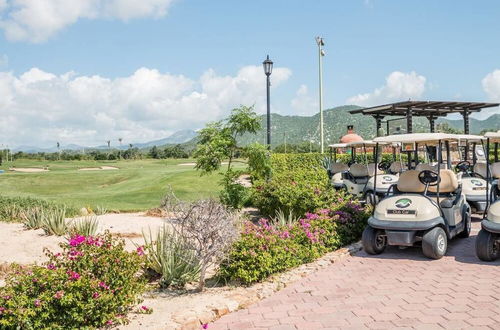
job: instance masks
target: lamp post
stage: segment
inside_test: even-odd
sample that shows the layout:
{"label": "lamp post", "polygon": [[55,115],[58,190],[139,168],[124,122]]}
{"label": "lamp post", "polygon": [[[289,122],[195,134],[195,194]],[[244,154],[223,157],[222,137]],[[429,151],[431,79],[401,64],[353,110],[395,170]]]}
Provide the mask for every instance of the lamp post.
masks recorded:
{"label": "lamp post", "polygon": [[323,95],[322,91],[323,87],[322,76],[322,57],[326,55],[322,47],[324,46],[324,42],[323,38],[318,36],[317,38],[316,36],[316,42],[318,46],[319,71],[319,97],[320,119],[320,148],[322,155],[324,152],[324,136],[323,111]]}
{"label": "lamp post", "polygon": [[269,55],[268,54],[266,60],[263,61],[263,66],[264,72],[266,76],[266,81],[267,103],[267,143],[268,149],[271,149],[271,123],[270,102],[270,76],[272,72],[273,64],[273,62],[269,59]]}

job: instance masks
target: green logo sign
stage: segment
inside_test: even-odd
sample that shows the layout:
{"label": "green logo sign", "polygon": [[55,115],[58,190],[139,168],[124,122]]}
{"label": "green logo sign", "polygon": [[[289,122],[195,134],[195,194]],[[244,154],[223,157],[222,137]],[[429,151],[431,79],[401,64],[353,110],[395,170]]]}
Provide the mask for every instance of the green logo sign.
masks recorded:
{"label": "green logo sign", "polygon": [[383,178],[384,180],[389,182],[393,181],[393,178],[390,176],[383,176]]}
{"label": "green logo sign", "polygon": [[483,185],[481,181],[479,180],[473,179],[472,178],[471,183],[476,186],[481,186]]}
{"label": "green logo sign", "polygon": [[402,198],[402,199],[397,200],[395,204],[397,208],[406,208],[410,206],[412,202],[410,199],[406,198]]}

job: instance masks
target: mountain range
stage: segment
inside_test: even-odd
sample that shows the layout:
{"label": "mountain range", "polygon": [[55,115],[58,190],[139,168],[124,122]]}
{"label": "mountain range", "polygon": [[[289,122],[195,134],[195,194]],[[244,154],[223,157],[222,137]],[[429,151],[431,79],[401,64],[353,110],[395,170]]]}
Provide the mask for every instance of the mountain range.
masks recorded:
{"label": "mountain range", "polygon": [[[283,115],[272,113],[271,119],[272,146],[286,143],[296,144],[306,142],[319,143],[319,113],[311,116]],[[346,105],[324,111],[324,124],[325,144],[337,143],[346,132],[347,125],[354,125],[354,131],[365,139],[372,139],[375,135],[375,119],[359,114],[350,114],[350,110],[361,109],[357,105]],[[165,138],[143,143],[131,143],[140,149],[148,149],[154,146],[162,146],[176,144],[183,144],[190,149],[195,146],[197,133],[193,130],[180,130]],[[470,126],[471,134],[478,134],[485,129],[496,130],[500,129],[500,113],[491,116],[484,120],[470,118]],[[239,138],[239,144],[246,145],[255,142],[264,144],[266,140],[266,115],[259,115],[262,128],[255,134],[246,134]],[[426,132],[430,129],[427,119],[420,117],[413,117],[413,132]],[[446,124],[450,127],[459,130],[463,130],[463,120],[454,120],[442,118],[437,120],[437,124]],[[25,146],[14,149],[14,151],[37,152],[57,152],[56,146],[47,149]],[[107,145],[102,145],[95,147],[85,147],[71,144],[60,147],[61,150],[108,149]],[[391,122],[389,130],[392,134],[398,126],[404,130],[407,122],[403,119]],[[128,143],[121,146],[111,146],[116,149],[125,149],[129,147]],[[382,124],[382,130],[386,133],[386,124]]]}

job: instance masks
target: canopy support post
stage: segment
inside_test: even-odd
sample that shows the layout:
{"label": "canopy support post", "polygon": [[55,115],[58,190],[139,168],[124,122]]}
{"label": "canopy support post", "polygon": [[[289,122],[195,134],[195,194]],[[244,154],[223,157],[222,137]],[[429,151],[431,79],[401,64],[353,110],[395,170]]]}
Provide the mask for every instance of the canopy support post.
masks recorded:
{"label": "canopy support post", "polygon": [[433,133],[435,132],[435,119],[433,115],[431,115],[427,117],[429,121],[430,128],[430,132]]}
{"label": "canopy support post", "polygon": [[407,108],[406,114],[407,126],[407,133],[409,134],[413,133],[412,130],[412,110],[411,108]]}
{"label": "canopy support post", "polygon": [[469,109],[467,108],[465,108],[463,112],[464,128],[464,134],[469,134],[470,125],[469,124]]}

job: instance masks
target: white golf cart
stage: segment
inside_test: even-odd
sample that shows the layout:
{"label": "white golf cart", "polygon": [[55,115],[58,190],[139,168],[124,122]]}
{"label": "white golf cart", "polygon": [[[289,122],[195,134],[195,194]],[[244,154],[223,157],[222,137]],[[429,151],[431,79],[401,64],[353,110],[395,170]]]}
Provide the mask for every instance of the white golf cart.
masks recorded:
{"label": "white golf cart", "polygon": [[[494,261],[499,257],[500,253],[500,204],[498,181],[494,181],[491,191],[487,194],[487,210],[486,217],[481,224],[482,228],[479,233],[476,239],[476,254],[478,258],[484,261]],[[500,179],[500,163],[498,160],[498,146],[500,143],[500,131],[496,132],[490,132],[485,134],[486,140],[486,150],[487,174],[486,181],[488,186],[491,179]],[[489,166],[490,161],[489,157],[490,147],[493,142],[494,148],[494,163]]]}
{"label": "white golf cart", "polygon": [[341,143],[329,145],[330,151],[330,163],[328,173],[332,186],[336,189],[344,189],[345,187],[343,180],[343,173],[348,171],[350,166],[337,160],[337,155],[340,150],[345,150],[347,144]]}
{"label": "white golf cart", "polygon": [[[398,182],[398,176],[394,174],[386,173],[392,164],[385,162],[380,162],[368,163],[367,148],[373,148],[374,158],[378,156],[377,148],[382,144],[377,144],[371,141],[360,141],[346,144],[346,147],[350,149],[351,153],[351,164],[348,171],[343,173],[343,183],[348,193],[364,199],[368,203],[375,205],[377,201],[385,196],[391,186]],[[362,149],[364,164],[356,163],[356,154],[358,148]]]}
{"label": "white golf cart", "polygon": [[383,252],[387,245],[404,246],[412,246],[421,244],[424,255],[433,259],[439,259],[446,253],[448,240],[456,236],[468,237],[471,229],[471,212],[459,185],[456,174],[451,170],[443,169],[443,152],[446,152],[447,168],[451,168],[450,144],[459,142],[457,135],[440,133],[415,133],[374,138],[374,143],[400,143],[404,146],[410,144],[417,155],[419,147],[435,146],[437,151],[437,172],[426,169],[422,171],[411,169],[402,173],[397,184],[392,186],[388,195],[375,206],[373,215],[368,219],[368,225],[363,232],[362,241],[365,251],[370,254],[379,254]]}

